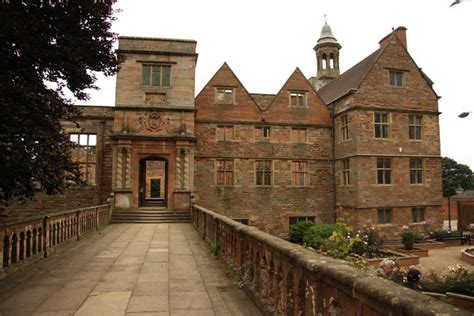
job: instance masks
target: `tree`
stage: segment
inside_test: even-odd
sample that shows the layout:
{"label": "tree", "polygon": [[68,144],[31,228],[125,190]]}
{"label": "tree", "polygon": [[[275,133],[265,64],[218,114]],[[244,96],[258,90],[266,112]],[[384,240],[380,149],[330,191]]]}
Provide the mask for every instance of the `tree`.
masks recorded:
{"label": "tree", "polygon": [[10,0],[0,2],[0,188],[0,194],[7,201],[14,197],[30,197],[34,195],[35,189],[38,185],[49,194],[61,192],[69,182],[80,182],[78,166],[71,161],[70,152],[73,145],[61,127],[60,120],[75,120],[80,114],[70,98],[66,97],[68,91],[79,100],[88,100],[88,95],[84,89],[98,89],[94,85],[96,78],[93,72],[101,72],[109,76],[117,72],[120,61],[113,47],[117,35],[110,31],[115,11],[112,7],[113,0],[36,0],[27,1]]}
{"label": "tree", "polygon": [[466,165],[457,163],[456,161],[452,159],[447,157],[442,157],[443,192],[443,196],[447,197],[456,194],[456,188],[460,185],[464,190],[473,189],[474,187],[474,176],[472,170]]}

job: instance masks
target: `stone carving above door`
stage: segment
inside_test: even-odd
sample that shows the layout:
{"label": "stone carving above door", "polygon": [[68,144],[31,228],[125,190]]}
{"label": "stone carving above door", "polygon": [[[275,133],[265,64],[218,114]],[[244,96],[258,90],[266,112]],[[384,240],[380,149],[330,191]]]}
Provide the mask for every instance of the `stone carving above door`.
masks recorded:
{"label": "stone carving above door", "polygon": [[162,116],[159,112],[154,111],[152,112],[146,112],[141,115],[139,120],[140,122],[141,127],[146,129],[152,132],[157,132],[163,129],[165,123]]}

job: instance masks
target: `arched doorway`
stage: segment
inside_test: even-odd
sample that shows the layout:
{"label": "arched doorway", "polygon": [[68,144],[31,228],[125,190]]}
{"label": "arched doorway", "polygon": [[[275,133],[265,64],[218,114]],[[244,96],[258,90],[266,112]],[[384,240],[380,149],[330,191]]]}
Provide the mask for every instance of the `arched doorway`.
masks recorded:
{"label": "arched doorway", "polygon": [[159,157],[148,157],[140,160],[140,186],[139,190],[140,200],[140,206],[144,206],[167,207],[167,184],[168,164],[167,160]]}

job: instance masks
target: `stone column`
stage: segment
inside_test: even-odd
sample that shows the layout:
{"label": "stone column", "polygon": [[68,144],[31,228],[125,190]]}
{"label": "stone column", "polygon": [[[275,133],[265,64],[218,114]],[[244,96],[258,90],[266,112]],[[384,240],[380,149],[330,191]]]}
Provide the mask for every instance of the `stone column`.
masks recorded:
{"label": "stone column", "polygon": [[182,188],[181,173],[181,164],[182,166],[181,156],[182,148],[176,148],[176,157],[175,172],[176,178],[175,185],[175,189],[177,189],[178,190]]}
{"label": "stone column", "polygon": [[126,147],[125,150],[125,182],[125,188],[131,188],[131,147]]}
{"label": "stone column", "polygon": [[186,190],[189,190],[189,160],[190,150],[189,148],[185,148],[184,150],[183,148],[184,154],[184,159],[183,174],[184,172],[183,182],[184,182],[182,187]]}
{"label": "stone column", "polygon": [[122,171],[123,165],[123,149],[122,147],[118,147],[117,152],[117,158],[116,177],[116,188],[122,188],[123,186],[123,181],[122,183],[123,177]]}

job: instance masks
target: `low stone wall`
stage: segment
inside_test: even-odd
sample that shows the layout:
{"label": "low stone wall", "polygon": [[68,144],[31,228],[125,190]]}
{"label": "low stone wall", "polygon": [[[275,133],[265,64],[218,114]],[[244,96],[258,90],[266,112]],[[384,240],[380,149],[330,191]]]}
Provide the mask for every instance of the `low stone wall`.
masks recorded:
{"label": "low stone wall", "polygon": [[12,268],[32,259],[43,257],[47,257],[50,252],[59,245],[68,240],[79,240],[81,235],[98,228],[107,225],[110,221],[110,204],[103,205],[53,213],[46,215],[32,216],[26,219],[13,219],[6,221],[0,222],[0,253],[2,256],[2,264],[0,267],[0,278],[6,275]]}
{"label": "low stone wall", "polygon": [[415,291],[381,278],[372,273],[358,270],[346,262],[323,256],[274,236],[264,233],[255,228],[244,225],[199,206],[192,205],[192,221],[199,234],[208,242],[214,244],[213,249],[219,249],[221,256],[230,265],[241,280],[239,282],[265,314],[272,315],[439,315],[469,315],[468,313]]}

